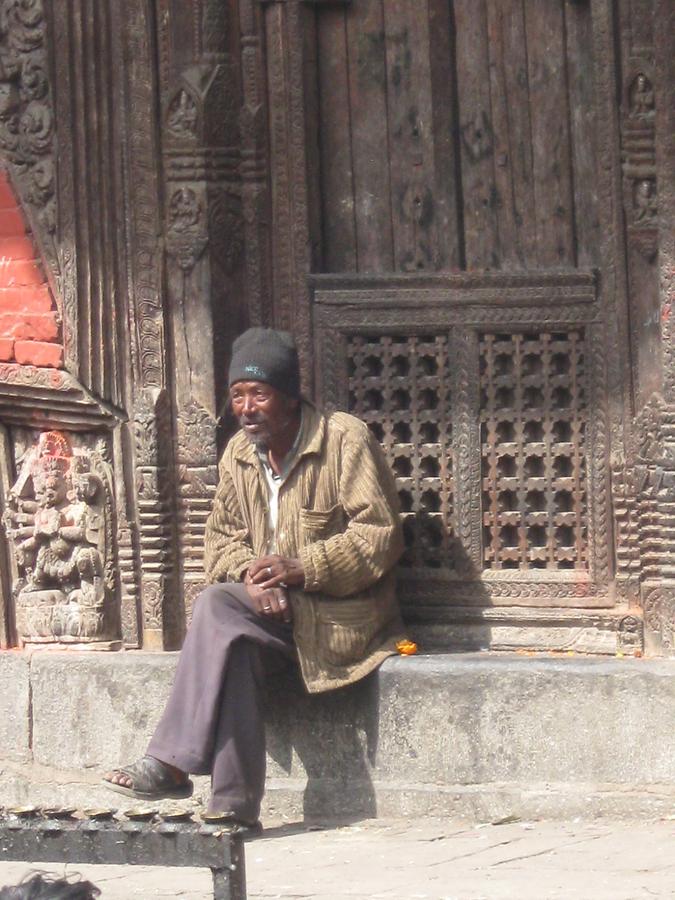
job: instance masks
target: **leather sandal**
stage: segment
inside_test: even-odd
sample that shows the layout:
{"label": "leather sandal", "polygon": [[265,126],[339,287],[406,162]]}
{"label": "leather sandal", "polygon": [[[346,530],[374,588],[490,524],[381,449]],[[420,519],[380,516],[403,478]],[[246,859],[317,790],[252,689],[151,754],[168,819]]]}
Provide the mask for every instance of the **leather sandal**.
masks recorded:
{"label": "leather sandal", "polygon": [[129,766],[115,768],[111,774],[119,774],[127,776],[132,782],[132,787],[114,783],[107,778],[102,779],[104,786],[113,791],[142,800],[152,801],[164,799],[184,799],[192,796],[194,787],[192,782],[188,777],[185,781],[177,782],[169,768],[159,760],[149,756],[145,756]]}
{"label": "leather sandal", "polygon": [[244,839],[254,838],[262,834],[263,830],[262,824],[260,820],[252,821],[246,821],[237,817],[237,815],[231,812],[210,811],[201,817],[208,824],[216,825],[234,836]]}

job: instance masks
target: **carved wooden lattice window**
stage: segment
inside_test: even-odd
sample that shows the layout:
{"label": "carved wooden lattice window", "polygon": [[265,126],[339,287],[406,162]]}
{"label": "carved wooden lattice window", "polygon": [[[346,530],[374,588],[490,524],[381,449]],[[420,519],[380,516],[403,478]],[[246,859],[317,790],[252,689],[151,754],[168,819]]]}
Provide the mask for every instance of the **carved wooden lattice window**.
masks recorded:
{"label": "carved wooden lattice window", "polygon": [[403,509],[407,547],[399,580],[405,612],[418,622],[469,621],[475,609],[605,607],[614,604],[609,534],[608,429],[605,324],[600,316],[594,272],[556,272],[552,273],[470,273],[432,276],[315,276],[315,323],[318,398],[326,410],[346,409],[365,420],[383,446],[396,477]]}
{"label": "carved wooden lattice window", "polygon": [[349,410],[366,422],[384,448],[395,475],[401,502],[406,549],[400,564],[410,567],[453,568],[452,518],[453,514],[453,466],[451,410],[451,383],[449,367],[448,339],[446,335],[419,336],[351,337],[346,341],[349,372]]}
{"label": "carved wooden lattice window", "polygon": [[585,433],[587,406],[582,332],[578,330],[558,333],[481,334],[479,339],[481,396],[480,405],[482,472],[483,543],[483,567],[490,569],[585,569],[587,564]]}

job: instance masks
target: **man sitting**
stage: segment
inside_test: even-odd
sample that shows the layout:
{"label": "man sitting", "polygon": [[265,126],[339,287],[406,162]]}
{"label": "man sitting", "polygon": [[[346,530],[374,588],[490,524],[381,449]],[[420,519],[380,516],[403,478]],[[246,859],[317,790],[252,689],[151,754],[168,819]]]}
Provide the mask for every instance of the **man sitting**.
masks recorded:
{"label": "man sitting", "polygon": [[104,779],[110,788],[145,800],[190,796],[193,788],[187,774],[212,774],[211,811],[229,814],[234,826],[257,829],[265,775],[265,740],[261,688],[266,675],[291,661],[297,663],[308,692],[322,692],[354,683],[378,667],[403,638],[392,570],[403,548],[395,482],[380,447],[363,422],[341,411],[326,417],[301,397],[297,350],[288,333],[252,327],[234,342],[229,377],[230,403],[242,429],[229,441],[219,465],[220,479],[205,535],[205,570],[210,586],[199,596],[178,664],[175,682],[167,706],[143,758],[131,766],[114,770]]}

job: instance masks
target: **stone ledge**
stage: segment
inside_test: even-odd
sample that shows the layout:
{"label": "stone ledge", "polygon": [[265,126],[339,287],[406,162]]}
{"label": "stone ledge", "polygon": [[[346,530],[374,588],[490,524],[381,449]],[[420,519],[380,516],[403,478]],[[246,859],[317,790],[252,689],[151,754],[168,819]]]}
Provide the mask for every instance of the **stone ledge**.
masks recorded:
{"label": "stone ledge", "polygon": [[[514,655],[472,654],[388,659],[377,676],[334,694],[306,697],[295,678],[280,679],[270,690],[269,764],[266,809],[273,814],[327,818],[382,815],[467,815],[482,819],[505,814],[552,817],[585,813],[631,815],[670,812],[675,804],[675,755],[671,752],[675,721],[675,662],[669,660],[527,657]],[[126,799],[98,787],[99,772],[142,754],[169,691],[178,654],[156,654],[133,651],[112,654],[51,651],[24,656],[15,652],[0,654],[0,694],[6,706],[0,724],[0,804],[23,802],[123,805]],[[199,794],[206,796],[209,780],[199,779]]]}

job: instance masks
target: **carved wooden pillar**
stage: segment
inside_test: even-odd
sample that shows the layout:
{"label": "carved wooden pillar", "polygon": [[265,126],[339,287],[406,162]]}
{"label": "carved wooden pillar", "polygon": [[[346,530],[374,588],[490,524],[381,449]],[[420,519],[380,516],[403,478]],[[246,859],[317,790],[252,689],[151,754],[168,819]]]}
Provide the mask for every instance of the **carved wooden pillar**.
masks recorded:
{"label": "carved wooden pillar", "polygon": [[658,250],[656,162],[655,157],[655,86],[657,78],[654,56],[654,5],[652,0],[623,0],[619,5],[621,52],[621,93],[620,108],[624,214],[626,223],[627,263],[630,303],[631,352],[635,409],[639,409],[660,385],[660,341],[657,254]]}
{"label": "carved wooden pillar", "polygon": [[[13,605],[11,601],[12,595],[12,587],[18,579],[18,571],[15,558],[5,541],[0,540],[0,649],[4,649],[15,644],[16,640]],[[8,496],[11,486],[11,470],[12,450],[8,430],[4,426],[0,426],[0,506],[4,510],[6,506]]]}
{"label": "carved wooden pillar", "polygon": [[243,101],[240,118],[242,204],[243,208],[246,264],[246,302],[249,324],[255,325],[272,323],[271,257],[271,225],[268,141],[268,104],[265,69],[262,8],[257,0],[240,0],[239,11],[241,42],[242,89]]}
{"label": "carved wooden pillar", "polygon": [[658,258],[663,369],[663,392],[667,403],[675,403],[675,323],[673,319],[673,309],[675,305],[675,32],[675,8],[665,0],[656,0],[654,16],[655,24],[655,60],[659,77],[655,90],[656,168],[659,201],[658,207],[659,254]]}
{"label": "carved wooden pillar", "polygon": [[216,416],[225,388],[225,363],[231,341],[246,323],[246,312],[243,300],[244,238],[240,168],[239,124],[241,101],[240,77],[237,63],[239,44],[235,4],[212,0],[187,4],[182,0],[158,0],[156,8],[160,66],[162,173],[166,203],[164,226],[166,237],[166,297],[169,329],[167,351],[176,373],[172,402],[175,416],[177,537],[179,580],[176,627],[180,636],[185,616],[189,619],[194,599],[203,586],[203,532],[217,483]]}
{"label": "carved wooden pillar", "polygon": [[[125,238],[130,276],[128,309],[132,336],[131,355],[131,379],[133,383],[132,430],[126,437],[134,458],[134,478],[131,488],[132,516],[135,527],[125,539],[127,562],[131,562],[135,541],[138,553],[137,572],[138,597],[129,593],[128,606],[136,602],[141,621],[138,639],[147,650],[177,646],[180,632],[173,613],[176,602],[173,478],[174,466],[171,450],[172,412],[167,393],[170,389],[167,371],[167,343],[165,316],[160,157],[158,134],[159,101],[158,76],[156,71],[154,1],[127,0],[118,8],[124,58],[125,140],[128,210]],[[134,643],[132,610],[128,610],[126,640]]]}
{"label": "carved wooden pillar", "polygon": [[[671,3],[654,0],[652,27],[653,44],[651,49],[655,75],[647,108],[650,113],[654,137],[655,165],[649,212],[651,228],[655,235],[658,253],[652,257],[653,292],[659,294],[655,314],[660,326],[662,371],[660,393],[654,396],[639,418],[641,443],[638,459],[641,541],[645,559],[643,574],[645,579],[642,590],[645,618],[647,646],[653,652],[675,656],[675,360],[672,312],[675,296],[675,12]],[[637,9],[643,16],[649,10]]]}
{"label": "carved wooden pillar", "polygon": [[[300,356],[304,388],[310,394],[312,389],[312,342],[308,275],[312,270],[310,223],[312,219],[313,187],[316,176],[309,130],[316,102],[313,94],[316,78],[312,77],[307,65],[310,58],[305,46],[312,43],[314,5],[320,5],[326,0],[260,0],[265,6],[265,13],[271,157],[273,243],[272,258],[274,313],[276,326],[293,332]],[[318,229],[318,221],[312,225]]]}

